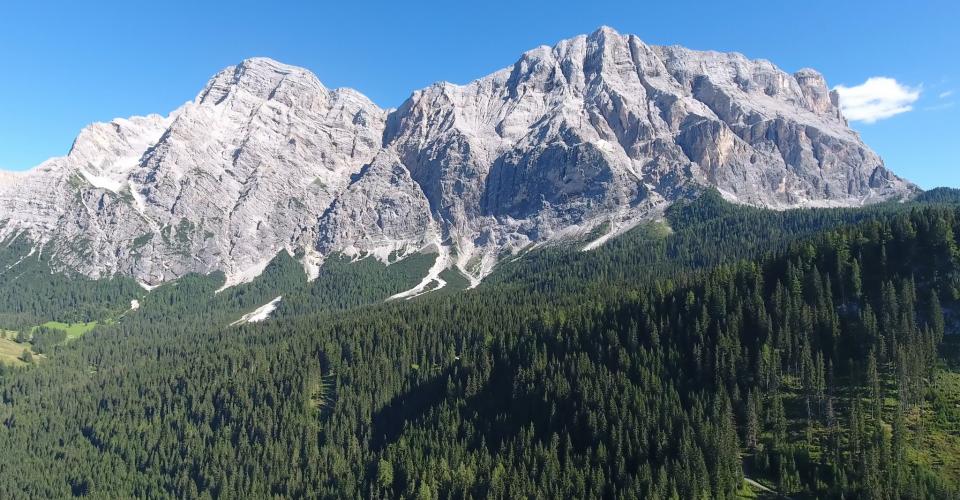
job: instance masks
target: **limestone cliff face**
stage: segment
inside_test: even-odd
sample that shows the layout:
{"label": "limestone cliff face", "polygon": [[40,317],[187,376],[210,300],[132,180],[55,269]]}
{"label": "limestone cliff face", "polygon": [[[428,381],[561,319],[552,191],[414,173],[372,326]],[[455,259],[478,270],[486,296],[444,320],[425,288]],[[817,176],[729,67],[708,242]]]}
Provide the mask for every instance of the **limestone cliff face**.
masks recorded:
{"label": "limestone cliff face", "polygon": [[337,198],[319,220],[317,247],[322,255],[337,252],[356,257],[371,255],[389,262],[421,248],[437,239],[439,231],[432,219],[429,202],[404,165],[392,153],[384,151],[354,176],[354,180]]}
{"label": "limestone cliff face", "polygon": [[645,45],[639,38],[604,29],[527,52],[512,66],[465,85],[439,83],[414,93],[399,109],[387,111],[350,89],[327,90],[311,72],[263,58],[249,59],[214,76],[195,99],[165,117],[154,115],[92,125],[81,132],[67,157],[51,159],[27,174],[0,174],[0,239],[23,234],[52,251],[62,267],[93,276],[126,274],[152,285],[195,271],[225,270],[232,284],[253,277],[281,250],[299,254],[309,270],[333,252],[391,260],[417,250],[432,249],[442,258],[437,267],[456,266],[477,281],[490,271],[500,256],[534,243],[572,238],[604,223],[614,235],[660,212],[673,201],[712,186],[733,201],[767,207],[850,206],[910,196],[917,188],[894,175],[847,125],[822,75],[808,68],[789,75],[767,61],[750,60],[741,55]]}
{"label": "limestone cliff face", "polygon": [[165,118],[149,117],[93,125],[82,132],[67,157],[50,160],[18,182],[34,187],[26,197],[43,200],[42,211],[26,206],[17,189],[0,194],[9,221],[0,236],[26,231],[40,243],[51,242],[62,263],[92,276],[128,273],[151,285],[191,272],[225,271],[233,282],[256,274],[280,251],[315,246],[318,218],[347,186],[351,177],[380,150],[385,112],[361,95],[349,89],[327,90],[310,72],[266,59],[249,59],[216,75],[196,98]]}

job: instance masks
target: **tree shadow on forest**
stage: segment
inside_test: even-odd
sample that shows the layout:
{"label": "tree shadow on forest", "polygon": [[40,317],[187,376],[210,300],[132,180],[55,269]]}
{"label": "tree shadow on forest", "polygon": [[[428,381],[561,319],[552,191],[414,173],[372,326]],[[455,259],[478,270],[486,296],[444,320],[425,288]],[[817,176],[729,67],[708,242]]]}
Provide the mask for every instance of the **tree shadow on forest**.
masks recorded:
{"label": "tree shadow on forest", "polygon": [[[456,399],[463,398],[463,403],[459,405],[459,421],[470,423],[475,432],[465,437],[471,450],[483,447],[495,452],[525,429],[532,427],[537,433],[534,439],[547,440],[552,432],[565,427],[573,437],[575,447],[589,446],[591,443],[578,443],[576,437],[580,433],[569,427],[578,425],[574,422],[559,422],[573,411],[573,403],[567,400],[556,401],[550,406],[540,390],[516,395],[513,390],[514,377],[518,368],[505,362],[493,367],[489,378],[470,396],[462,395],[459,388],[466,387],[469,375],[475,371],[471,368],[453,364],[426,381],[397,396],[373,415],[371,449],[381,451],[399,438],[407,425],[428,427],[437,426],[441,422],[430,422],[426,420],[430,412],[446,403],[455,404]],[[448,386],[457,388],[453,394],[448,393]]]}
{"label": "tree shadow on forest", "polygon": [[372,440],[370,445],[373,450],[380,451],[397,440],[407,424],[421,422],[426,414],[443,403],[448,398],[447,389],[448,380],[463,377],[463,370],[457,365],[452,365],[442,370],[437,374],[427,380],[396,396],[387,404],[373,414],[371,432]]}

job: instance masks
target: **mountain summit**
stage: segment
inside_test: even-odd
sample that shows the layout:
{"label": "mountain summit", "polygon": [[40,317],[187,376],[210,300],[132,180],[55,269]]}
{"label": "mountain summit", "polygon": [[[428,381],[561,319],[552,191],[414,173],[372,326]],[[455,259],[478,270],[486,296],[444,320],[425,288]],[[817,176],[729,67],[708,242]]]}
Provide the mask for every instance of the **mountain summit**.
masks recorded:
{"label": "mountain summit", "polygon": [[766,60],[750,60],[742,55],[646,45],[639,38],[604,27],[593,33],[529,51],[509,67],[465,85],[438,83],[416,92],[396,110],[384,110],[353,89],[327,89],[311,72],[264,58],[248,59],[215,75],[195,99],[165,117],[154,115],[94,124],[81,131],[68,155],[48,160],[25,175],[0,175],[0,240],[23,236],[54,255],[58,267],[96,277],[123,273],[151,286],[191,272],[225,271],[230,285],[256,276],[281,250],[297,255],[312,274],[329,254],[371,255],[388,263],[414,252],[436,252],[439,258],[420,289],[454,266],[476,283],[489,273],[500,257],[535,244],[603,233],[596,244],[658,214],[671,203],[713,186],[730,200],[763,207],[852,206],[910,196],[917,188],[894,175],[848,126],[821,74],[807,68],[789,75]]}

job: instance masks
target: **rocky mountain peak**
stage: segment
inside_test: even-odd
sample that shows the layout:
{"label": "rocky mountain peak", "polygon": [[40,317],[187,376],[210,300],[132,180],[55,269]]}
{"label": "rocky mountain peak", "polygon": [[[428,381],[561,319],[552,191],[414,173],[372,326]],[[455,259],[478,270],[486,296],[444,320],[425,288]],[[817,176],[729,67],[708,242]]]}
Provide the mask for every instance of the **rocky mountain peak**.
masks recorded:
{"label": "rocky mountain peak", "polygon": [[825,77],[816,70],[809,68],[803,68],[794,73],[794,77],[800,86],[803,93],[806,99],[808,109],[823,116],[834,118],[840,121],[845,125],[847,124],[840,111],[838,94],[834,91],[828,88]]}
{"label": "rocky mountain peak", "polygon": [[234,66],[227,67],[212,78],[198,96],[197,102],[201,104],[219,104],[235,93],[249,94],[249,97],[261,100],[268,100],[285,87],[315,93],[326,93],[326,89],[313,73],[303,68],[287,65],[266,57],[256,57],[247,59]]}

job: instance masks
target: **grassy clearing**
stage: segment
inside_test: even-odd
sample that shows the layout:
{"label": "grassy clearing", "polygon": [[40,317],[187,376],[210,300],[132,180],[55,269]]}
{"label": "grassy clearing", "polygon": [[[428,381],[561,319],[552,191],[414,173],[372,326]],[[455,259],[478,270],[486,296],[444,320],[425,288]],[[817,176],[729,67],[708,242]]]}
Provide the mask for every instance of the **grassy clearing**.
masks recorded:
{"label": "grassy clearing", "polygon": [[908,452],[908,459],[928,469],[955,485],[960,485],[960,372],[942,370],[938,373],[933,387],[931,401],[912,411],[907,415],[907,421],[911,434],[911,446]]}
{"label": "grassy clearing", "polygon": [[[0,363],[16,366],[23,366],[27,364],[21,359],[25,350],[29,350],[35,362],[47,357],[34,351],[30,343],[20,343],[16,341],[18,332],[0,329]],[[64,331],[66,335],[66,343],[82,336],[97,326],[98,322],[78,323],[67,323],[50,321],[30,329],[31,337],[34,330],[40,326]]]}
{"label": "grassy clearing", "polygon": [[655,221],[649,224],[649,233],[652,238],[657,239],[665,239],[674,233],[673,229],[666,220],[661,220],[659,221]]}
{"label": "grassy clearing", "polygon": [[758,498],[758,491],[755,487],[744,481],[740,489],[737,493],[737,498],[742,499],[754,499]]}
{"label": "grassy clearing", "polygon": [[[20,359],[24,351],[25,350],[30,348],[29,344],[20,344],[10,338],[0,337],[0,363],[4,363],[15,366],[23,366],[27,364]],[[40,358],[38,355],[34,354],[34,361]]]}
{"label": "grassy clearing", "polygon": [[328,385],[321,379],[313,383],[308,390],[309,398],[309,406],[315,410],[320,410],[329,402]]}
{"label": "grassy clearing", "polygon": [[745,479],[740,489],[737,493],[735,498],[742,499],[778,499],[783,498],[771,490],[762,486],[751,479]]}
{"label": "grassy clearing", "polygon": [[[909,433],[907,453],[908,462],[933,473],[954,486],[960,486],[960,370],[943,369],[938,372],[932,385],[930,398],[919,406],[908,409],[905,417]],[[785,389],[784,403],[788,415],[793,416],[788,430],[792,440],[804,440],[802,421],[796,417],[803,414],[804,401],[798,380],[793,377],[785,376],[782,382]],[[889,396],[884,398],[883,404],[885,420],[883,427],[888,439],[892,436],[891,420],[899,405],[897,399]],[[822,444],[828,435],[826,427],[818,423],[810,430],[816,442]],[[819,462],[822,449],[815,445],[808,448],[812,462]],[[885,390],[888,394],[896,391],[894,377],[888,377],[883,380]],[[865,408],[871,404],[869,398],[860,395],[860,402]],[[845,396],[851,396],[856,393],[848,391]]]}
{"label": "grassy clearing", "polygon": [[96,321],[85,323],[65,323],[53,321],[49,321],[39,326],[66,331],[67,337],[67,341],[70,341],[79,338],[97,326],[98,322]]}

